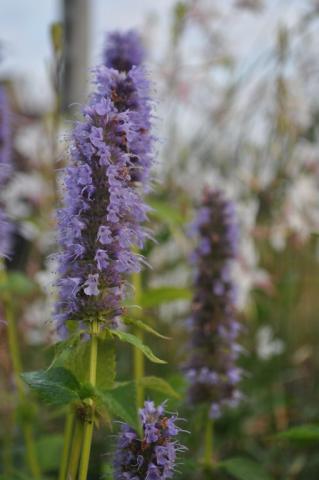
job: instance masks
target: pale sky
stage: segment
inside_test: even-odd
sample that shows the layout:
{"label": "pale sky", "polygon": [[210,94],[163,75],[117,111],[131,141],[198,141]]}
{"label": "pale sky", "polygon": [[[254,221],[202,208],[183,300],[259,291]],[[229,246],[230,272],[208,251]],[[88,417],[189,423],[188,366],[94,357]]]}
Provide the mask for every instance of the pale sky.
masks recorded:
{"label": "pale sky", "polygon": [[[51,50],[49,36],[49,25],[60,18],[60,0],[1,0],[0,35],[0,41],[4,47],[0,67],[0,79],[6,76],[13,75],[23,82],[23,86],[35,101],[40,103],[51,96],[47,73],[51,55]],[[140,0],[91,0],[92,6],[91,29],[92,65],[98,60],[106,31],[117,29],[139,28],[143,29],[147,18],[151,16],[161,23],[169,18],[170,9],[175,2],[171,0],[158,0],[154,1]]]}
{"label": "pale sky", "polygon": [[[48,68],[50,63],[51,51],[49,39],[49,25],[54,21],[58,20],[60,15],[60,0],[1,0],[0,35],[0,40],[3,44],[3,57],[0,63],[0,79],[6,76],[15,76],[23,92],[27,91],[30,100],[44,105],[50,98],[50,90],[48,78]],[[147,18],[151,18],[158,23],[155,30],[157,37],[153,38],[152,51],[160,51],[167,39],[166,33],[171,19],[171,10],[176,0],[91,0],[92,7],[91,26],[91,64],[98,63],[106,30],[136,28],[144,30]],[[286,20],[293,22],[297,12],[308,4],[309,0],[267,0],[268,7],[262,15],[240,14],[240,23],[234,15],[224,19],[223,28],[227,29],[227,34],[233,48],[243,55],[244,64],[255,57],[254,53],[259,53],[263,51],[273,36],[273,31],[283,15]],[[215,1],[219,8],[226,10],[231,0],[210,0],[213,6]]]}

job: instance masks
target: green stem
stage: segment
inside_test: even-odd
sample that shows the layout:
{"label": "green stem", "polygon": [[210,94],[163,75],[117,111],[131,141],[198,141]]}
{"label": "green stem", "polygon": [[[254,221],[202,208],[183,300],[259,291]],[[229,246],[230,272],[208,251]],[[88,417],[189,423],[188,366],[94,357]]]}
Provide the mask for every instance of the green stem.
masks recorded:
{"label": "green stem", "polygon": [[[71,448],[69,464],[68,471],[67,480],[76,480],[76,479],[81,451],[83,436],[83,423],[78,419],[75,420],[75,425],[73,439]],[[60,476],[61,479],[66,480],[66,476],[62,477]]]}
{"label": "green stem", "polygon": [[[88,471],[89,462],[92,440],[94,425],[94,420],[95,406],[93,400],[89,398],[88,403],[90,410],[88,417],[85,421],[84,427],[83,442],[81,459],[79,476],[79,480],[86,480]],[[91,335],[91,349],[90,356],[89,377],[89,381],[92,386],[95,387],[96,383],[97,359],[98,349],[98,342],[99,324],[96,320],[92,322]]]}
{"label": "green stem", "polygon": [[[140,349],[134,347],[134,377],[136,385],[136,400],[138,408],[142,408],[144,403],[144,389],[142,383],[142,378],[144,377],[145,369],[144,356]],[[141,273],[133,273],[132,277],[132,281],[134,289],[134,304],[139,305],[141,299],[142,291]],[[135,334],[143,343],[143,339],[144,335],[142,330],[137,328]]]}
{"label": "green stem", "polygon": [[[19,349],[18,341],[18,337],[11,298],[7,295],[4,301],[5,316],[7,323],[7,329],[8,343],[13,370],[18,393],[19,403],[23,406],[26,402],[25,388],[20,375],[22,371],[22,366]],[[32,474],[33,478],[37,480],[41,478],[41,472],[37,458],[37,454],[33,434],[32,427],[29,422],[22,419],[22,428],[26,449],[26,458],[29,469]],[[3,277],[5,278],[5,272],[1,271]]]}
{"label": "green stem", "polygon": [[41,476],[41,473],[37,458],[37,453],[33,436],[33,431],[32,426],[28,423],[26,423],[22,426],[26,445],[26,451],[27,461],[30,471],[32,474],[34,479],[40,480]]}
{"label": "green stem", "polygon": [[7,435],[4,435],[3,442],[4,443],[3,448],[2,456],[3,462],[4,478],[11,478],[13,471],[13,442],[12,427],[13,423],[12,414],[9,414],[6,419],[6,425],[4,425],[5,430]]}
{"label": "green stem", "polygon": [[213,420],[208,417],[206,421],[205,433],[204,454],[203,463],[206,468],[211,470],[213,466]]}
{"label": "green stem", "polygon": [[59,476],[59,480],[66,480],[68,461],[70,449],[72,438],[72,434],[75,416],[73,410],[70,409],[67,415],[65,425],[64,438],[64,442],[61,462]]}

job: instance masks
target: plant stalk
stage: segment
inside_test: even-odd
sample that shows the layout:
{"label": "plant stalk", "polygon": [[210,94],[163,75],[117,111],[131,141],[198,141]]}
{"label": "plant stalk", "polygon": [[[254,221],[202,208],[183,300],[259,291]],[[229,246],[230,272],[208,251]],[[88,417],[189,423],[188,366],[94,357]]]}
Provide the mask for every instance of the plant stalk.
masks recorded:
{"label": "plant stalk", "polygon": [[[81,461],[80,465],[79,480],[86,480],[88,471],[89,462],[92,440],[94,426],[94,422],[95,406],[93,399],[88,399],[88,406],[90,407],[90,411],[88,417],[85,421],[84,428]],[[90,354],[89,377],[89,381],[94,388],[96,385],[97,360],[98,352],[98,342],[99,324],[96,320],[92,322],[91,335],[91,349]]]}
{"label": "plant stalk", "polygon": [[83,436],[83,424],[81,420],[77,419],[76,418],[75,423],[74,432],[71,449],[70,454],[69,464],[67,472],[68,472],[68,475],[60,476],[63,474],[60,472],[59,480],[76,480],[76,479],[81,451]]}
{"label": "plant stalk", "polygon": [[204,457],[203,459],[204,467],[210,470],[212,470],[213,466],[213,421],[208,415],[206,422],[205,432],[204,449]]}
{"label": "plant stalk", "polygon": [[[24,384],[20,376],[22,372],[22,365],[19,348],[18,339],[17,341],[18,336],[16,326],[12,301],[9,294],[7,294],[4,299],[4,308],[7,325],[7,331],[8,343],[13,372],[17,388],[19,404],[23,406],[26,402],[26,396]],[[21,426],[25,442],[26,452],[26,459],[30,472],[35,480],[41,480],[41,473],[37,457],[37,454],[34,440],[32,427],[28,421],[25,421],[22,417]],[[4,270],[0,271],[2,278],[6,279],[6,274]]]}
{"label": "plant stalk", "polygon": [[59,475],[59,480],[66,480],[66,476],[67,472],[70,449],[71,445],[73,428],[74,425],[75,415],[72,409],[70,409],[66,417],[64,436],[64,440],[63,449],[60,468]]}
{"label": "plant stalk", "polygon": [[[137,408],[142,408],[144,403],[144,389],[142,384],[142,380],[144,376],[145,371],[144,356],[140,349],[134,347],[134,376],[136,387],[136,396]],[[132,281],[134,289],[134,304],[139,305],[141,299],[142,291],[141,273],[132,273]],[[144,335],[142,330],[137,327],[134,333],[141,341],[143,344],[143,339]]]}

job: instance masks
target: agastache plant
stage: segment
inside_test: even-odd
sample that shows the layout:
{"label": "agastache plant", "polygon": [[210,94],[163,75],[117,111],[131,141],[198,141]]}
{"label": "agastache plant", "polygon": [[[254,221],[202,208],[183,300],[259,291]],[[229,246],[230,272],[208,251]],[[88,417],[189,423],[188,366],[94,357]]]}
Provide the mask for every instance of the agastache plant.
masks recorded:
{"label": "agastache plant", "polygon": [[72,134],[71,165],[66,169],[65,186],[65,207],[59,211],[60,242],[62,250],[59,256],[59,278],[60,297],[56,310],[56,317],[59,328],[63,328],[68,320],[77,320],[83,323],[93,318],[109,325],[122,312],[121,303],[124,287],[124,277],[131,273],[139,271],[142,257],[132,252],[134,246],[141,248],[147,234],[141,225],[147,218],[148,207],[142,200],[139,184],[144,190],[148,189],[149,172],[152,162],[152,138],[149,132],[151,124],[150,116],[151,108],[149,94],[149,84],[142,67],[132,67],[129,72],[119,71],[102,65],[95,70],[95,92],[91,97],[89,103],[83,110],[84,120],[76,124]]}
{"label": "agastache plant", "polygon": [[[7,96],[3,88],[0,86],[0,192],[2,191],[12,172],[11,155],[11,144],[10,121],[10,110]],[[2,205],[0,202],[0,259],[8,256],[10,252],[10,237],[12,226]]]}
{"label": "agastache plant", "polygon": [[241,348],[237,341],[240,325],[236,318],[235,299],[235,287],[232,281],[231,272],[232,265],[237,255],[239,236],[238,227],[233,203],[226,199],[221,191],[207,189],[204,193],[202,203],[195,220],[191,227],[191,231],[197,238],[197,245],[193,253],[193,260],[196,269],[192,307],[192,315],[190,321],[190,346],[191,356],[187,363],[186,374],[190,384],[188,392],[189,401],[193,405],[204,403],[209,405],[209,416],[213,419],[220,417],[225,407],[233,407],[237,405],[241,397],[238,387],[242,374],[241,369],[236,364]]}
{"label": "agastache plant", "polygon": [[[142,248],[148,232],[142,225],[147,218],[148,207],[141,196],[149,189],[149,174],[153,159],[153,139],[150,133],[151,121],[151,100],[149,96],[149,84],[142,66],[133,66],[128,70],[114,63],[101,65],[95,69],[94,90],[87,105],[82,110],[83,120],[75,124],[72,134],[70,151],[71,163],[66,169],[64,181],[64,207],[58,212],[59,236],[61,251],[59,255],[59,297],[55,311],[55,317],[59,331],[67,337],[71,320],[91,335],[90,356],[88,378],[91,387],[95,388],[98,353],[98,338],[101,330],[117,326],[117,319],[123,312],[122,302],[125,296],[127,279],[133,273],[139,272],[144,258],[136,252]],[[84,426],[79,479],[85,480],[87,475],[94,420],[94,400],[90,397],[86,402],[90,409]],[[69,470],[70,478],[76,477],[77,465],[71,450]],[[67,464],[63,461],[60,478],[64,477]],[[73,446],[81,444],[74,435]]]}
{"label": "agastache plant", "polygon": [[175,416],[166,416],[164,404],[156,407],[152,401],[146,401],[143,408],[139,410],[142,427],[142,439],[136,431],[127,424],[123,424],[120,432],[114,460],[114,480],[163,480],[172,478],[175,470],[177,453],[185,448],[175,439],[181,430],[175,423],[179,419]]}

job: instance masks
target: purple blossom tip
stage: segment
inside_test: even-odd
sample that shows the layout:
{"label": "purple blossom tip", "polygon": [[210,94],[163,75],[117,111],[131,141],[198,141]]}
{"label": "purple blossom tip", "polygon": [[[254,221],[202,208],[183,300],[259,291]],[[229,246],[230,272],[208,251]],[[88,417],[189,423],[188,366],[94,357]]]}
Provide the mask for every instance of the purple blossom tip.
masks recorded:
{"label": "purple blossom tip", "polygon": [[126,32],[120,32],[116,31],[108,34],[105,50],[103,54],[103,63],[108,67],[121,71],[128,72],[134,66],[138,66],[143,63],[145,56],[145,50],[139,35],[135,30],[130,30]]}

